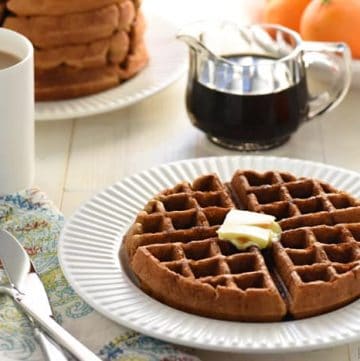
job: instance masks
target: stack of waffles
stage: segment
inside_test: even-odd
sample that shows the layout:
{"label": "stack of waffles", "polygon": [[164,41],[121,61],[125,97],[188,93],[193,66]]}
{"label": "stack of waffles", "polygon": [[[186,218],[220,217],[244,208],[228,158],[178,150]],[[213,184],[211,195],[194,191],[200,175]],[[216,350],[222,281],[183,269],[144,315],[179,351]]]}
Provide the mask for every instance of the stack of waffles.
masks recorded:
{"label": "stack of waffles", "polygon": [[3,26],[21,33],[28,37],[32,42],[35,48],[36,100],[51,100],[77,97],[97,92],[114,86],[133,76],[145,66],[148,60],[144,39],[145,22],[139,7],[139,0],[9,0],[5,2],[0,0],[0,20]]}
{"label": "stack of waffles", "polygon": [[[273,171],[262,173],[238,170],[229,183],[224,183],[214,174],[200,176],[192,184],[185,182],[164,191],[149,201],[125,236],[124,243],[131,267],[145,292],[166,304],[185,311],[213,318],[244,321],[277,321],[290,318],[302,318],[316,315],[333,310],[349,303],[360,296],[360,202],[352,196],[325,183],[311,178],[298,178],[289,173]],[[256,246],[241,252],[228,241],[219,240],[216,231],[223,222],[226,215],[233,207],[272,215],[276,217],[283,230],[280,241],[273,244],[272,248],[260,251]]]}

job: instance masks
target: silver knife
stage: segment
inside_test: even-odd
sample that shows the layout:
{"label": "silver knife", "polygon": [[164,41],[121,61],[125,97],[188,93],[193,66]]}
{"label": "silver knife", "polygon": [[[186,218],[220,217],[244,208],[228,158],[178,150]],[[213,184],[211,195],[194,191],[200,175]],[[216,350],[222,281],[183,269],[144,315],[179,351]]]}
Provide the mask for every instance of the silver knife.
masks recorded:
{"label": "silver knife", "polygon": [[[59,325],[51,316],[51,309],[49,305],[45,290],[38,276],[35,272],[28,255],[20,243],[11,234],[4,230],[0,230],[0,258],[11,283],[13,287],[5,289],[7,292],[30,318],[34,320],[55,342],[63,347],[81,361],[102,361],[97,356],[79,341]],[[42,295],[45,294],[46,298],[46,306]]]}
{"label": "silver knife", "polygon": [[[25,289],[26,285],[25,280],[27,276],[33,269],[32,264],[27,254],[23,254],[22,249],[16,250],[15,248],[14,252],[19,252],[18,256],[14,255],[14,262],[3,261],[4,269],[13,287],[17,289]],[[41,349],[46,361],[68,361],[68,359],[63,352],[63,351],[53,344],[49,337],[40,330],[37,325],[31,317],[28,317],[34,329],[34,335],[41,348]],[[45,290],[39,278],[33,277],[32,280],[34,284],[29,287],[34,287],[34,290],[38,296],[38,302],[40,303],[43,310],[52,317],[52,310]],[[18,257],[22,257],[21,263],[24,267],[17,268],[18,272],[14,271]],[[11,295],[10,289],[6,287],[0,287],[0,292],[6,293]],[[0,246],[2,249],[2,244],[0,241]]]}

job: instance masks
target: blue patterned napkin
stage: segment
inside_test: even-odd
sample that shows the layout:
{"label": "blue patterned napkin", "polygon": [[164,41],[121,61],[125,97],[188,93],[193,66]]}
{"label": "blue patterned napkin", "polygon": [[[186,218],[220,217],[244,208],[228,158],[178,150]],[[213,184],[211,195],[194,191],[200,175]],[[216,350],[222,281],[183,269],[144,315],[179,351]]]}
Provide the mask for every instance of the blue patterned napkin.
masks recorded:
{"label": "blue patterned napkin", "polygon": [[[196,361],[197,359],[178,350],[171,345],[137,333],[124,328],[103,317],[95,311],[80,298],[76,294],[65,279],[59,266],[57,255],[57,243],[61,229],[64,223],[64,218],[39,190],[34,189],[19,193],[0,198],[0,227],[7,230],[17,237],[29,253],[47,291],[57,321],[61,324],[71,333],[99,355],[105,361]],[[27,319],[14,305],[13,301],[8,296],[0,295],[0,361],[19,360],[43,361],[41,352],[34,338],[31,326]],[[6,282],[4,271],[0,268],[0,284]]]}

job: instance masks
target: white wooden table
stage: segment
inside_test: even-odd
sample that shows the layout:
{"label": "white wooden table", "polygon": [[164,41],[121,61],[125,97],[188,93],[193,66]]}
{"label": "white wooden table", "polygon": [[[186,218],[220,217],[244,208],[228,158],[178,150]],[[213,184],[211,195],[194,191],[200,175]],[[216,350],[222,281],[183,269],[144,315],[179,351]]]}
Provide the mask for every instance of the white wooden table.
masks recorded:
{"label": "white wooden table", "polygon": [[[128,108],[107,114],[75,120],[36,123],[36,184],[48,195],[68,218],[78,206],[98,191],[135,172],[163,163],[187,158],[235,154],[239,153],[220,148],[210,143],[205,136],[191,125],[186,113],[184,98],[186,80],[185,76],[162,92],[142,102]],[[308,159],[336,165],[360,171],[360,123],[358,114],[360,110],[360,91],[352,90],[341,105],[336,110],[302,126],[289,142],[281,147],[262,154]],[[241,14],[241,1],[222,1],[221,8],[222,14],[217,14],[219,2],[194,0],[173,1],[147,0],[149,8],[165,15],[178,24],[199,18],[202,13],[212,16],[235,17]],[[357,347],[342,346],[332,349],[313,352],[283,355],[253,356],[228,355],[202,351],[193,351],[204,360],[285,361],[359,361]]]}

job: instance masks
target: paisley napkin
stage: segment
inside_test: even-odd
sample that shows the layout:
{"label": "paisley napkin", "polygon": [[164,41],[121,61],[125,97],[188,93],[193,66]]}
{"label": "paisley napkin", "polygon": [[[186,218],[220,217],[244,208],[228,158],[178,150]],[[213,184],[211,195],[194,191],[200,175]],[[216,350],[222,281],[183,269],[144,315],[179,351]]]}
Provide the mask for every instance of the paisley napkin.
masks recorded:
{"label": "paisley napkin", "polygon": [[[56,320],[75,336],[106,361],[196,361],[196,358],[186,354],[171,345],[126,329],[101,316],[82,300],[77,295],[65,279],[59,266],[57,255],[57,243],[61,229],[64,223],[64,218],[39,190],[33,189],[0,198],[0,227],[7,230],[16,236],[26,249],[31,257],[46,289],[53,309]],[[33,336],[33,331],[27,319],[14,305],[13,301],[8,296],[0,295],[0,360],[4,361],[17,360],[24,360],[39,361],[43,360],[41,352]],[[0,268],[0,283],[7,283],[4,271]]]}

